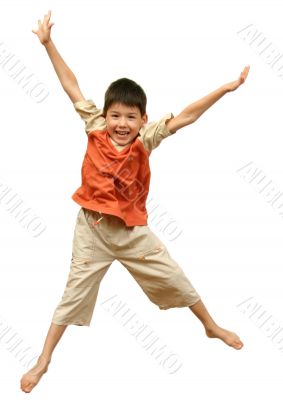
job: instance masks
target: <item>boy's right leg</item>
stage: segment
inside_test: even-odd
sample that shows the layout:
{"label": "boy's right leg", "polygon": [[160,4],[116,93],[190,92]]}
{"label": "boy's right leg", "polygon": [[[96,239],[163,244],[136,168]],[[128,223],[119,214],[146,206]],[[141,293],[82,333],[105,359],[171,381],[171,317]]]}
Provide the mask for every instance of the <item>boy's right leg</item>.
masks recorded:
{"label": "boy's right leg", "polygon": [[56,346],[68,325],[83,325],[88,326],[90,323],[98,292],[101,281],[115,258],[111,250],[111,246],[105,241],[99,225],[94,228],[93,223],[99,219],[100,215],[98,212],[91,212],[87,210],[81,209],[78,214],[73,243],[72,259],[71,266],[64,293],[62,299],[59,303],[54,312],[51,325],[48,332],[42,352],[38,359],[37,364],[22,377],[21,382],[21,388],[24,392],[28,393],[36,386],[43,374],[47,371],[51,358],[53,352]]}
{"label": "boy's right leg", "polygon": [[44,345],[42,352],[37,361],[36,365],[30,369],[27,373],[24,374],[21,380],[21,388],[25,393],[30,393],[32,389],[36,386],[39,381],[44,373],[48,371],[48,366],[51,360],[52,354],[57,344],[61,338],[67,326],[68,325],[59,325],[51,323]]}

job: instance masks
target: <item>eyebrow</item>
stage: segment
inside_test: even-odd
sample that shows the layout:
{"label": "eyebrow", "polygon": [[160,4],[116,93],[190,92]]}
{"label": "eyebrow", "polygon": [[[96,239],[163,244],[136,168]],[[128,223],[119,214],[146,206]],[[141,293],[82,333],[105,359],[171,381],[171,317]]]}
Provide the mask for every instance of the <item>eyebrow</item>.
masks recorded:
{"label": "eyebrow", "polygon": [[[129,112],[128,115],[136,115],[139,113],[135,112]],[[114,110],[112,110],[111,113],[115,113],[119,114],[119,112]]]}

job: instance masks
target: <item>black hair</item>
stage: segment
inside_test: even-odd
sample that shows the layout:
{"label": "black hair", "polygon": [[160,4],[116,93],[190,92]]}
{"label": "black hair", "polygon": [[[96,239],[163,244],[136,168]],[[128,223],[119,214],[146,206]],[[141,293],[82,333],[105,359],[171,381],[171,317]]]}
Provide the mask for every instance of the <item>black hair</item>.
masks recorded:
{"label": "black hair", "polygon": [[146,95],[143,89],[135,82],[127,78],[121,78],[111,83],[107,90],[105,94],[105,99],[104,101],[103,114],[105,118],[107,111],[111,105],[117,103],[121,103],[127,106],[133,107],[137,107],[140,111],[142,117],[146,112],[146,106],[147,100]]}

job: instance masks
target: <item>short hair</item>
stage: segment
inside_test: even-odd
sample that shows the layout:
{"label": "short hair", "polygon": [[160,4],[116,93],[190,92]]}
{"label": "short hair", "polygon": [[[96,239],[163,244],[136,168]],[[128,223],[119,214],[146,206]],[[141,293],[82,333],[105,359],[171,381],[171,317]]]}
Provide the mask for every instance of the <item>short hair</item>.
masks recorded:
{"label": "short hair", "polygon": [[105,118],[107,111],[111,105],[117,103],[121,103],[127,106],[133,107],[137,107],[140,111],[142,117],[146,112],[146,108],[147,98],[145,93],[141,86],[132,80],[125,78],[121,78],[111,83],[105,93],[105,99],[104,101],[103,114]]}

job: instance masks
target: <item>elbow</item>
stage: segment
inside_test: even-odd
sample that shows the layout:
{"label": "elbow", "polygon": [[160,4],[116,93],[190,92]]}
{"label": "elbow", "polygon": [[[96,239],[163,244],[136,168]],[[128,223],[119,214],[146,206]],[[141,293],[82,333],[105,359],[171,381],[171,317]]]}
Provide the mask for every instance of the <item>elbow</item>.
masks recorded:
{"label": "elbow", "polygon": [[187,125],[194,123],[199,117],[198,115],[194,114],[190,114],[187,118]]}
{"label": "elbow", "polygon": [[66,92],[69,89],[78,86],[78,82],[75,75],[72,72],[63,77],[60,78],[62,78],[61,81],[62,86]]}

